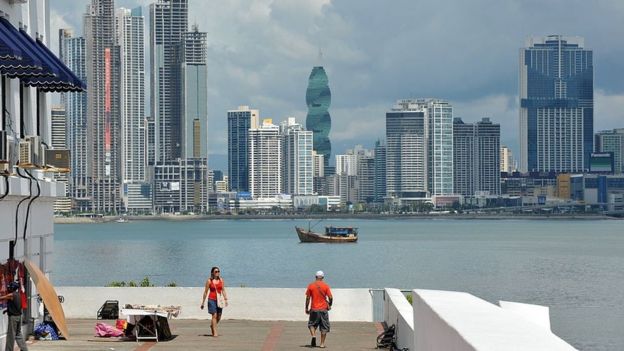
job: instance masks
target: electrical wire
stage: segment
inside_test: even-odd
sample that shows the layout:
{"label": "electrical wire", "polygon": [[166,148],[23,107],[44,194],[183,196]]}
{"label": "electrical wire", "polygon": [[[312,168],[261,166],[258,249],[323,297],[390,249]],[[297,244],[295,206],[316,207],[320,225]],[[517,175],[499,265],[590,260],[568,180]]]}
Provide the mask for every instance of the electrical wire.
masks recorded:
{"label": "electrical wire", "polygon": [[27,206],[27,209],[25,221],[23,233],[23,240],[27,239],[26,238],[26,234],[28,225],[30,209],[33,202],[40,196],[41,192],[41,190],[38,179],[37,179],[27,170],[25,170],[26,174],[33,180],[34,180],[37,186],[37,193],[29,202]]}
{"label": "electrical wire", "polygon": [[7,195],[8,197],[9,189],[9,179],[8,175],[4,174],[2,174],[3,177],[5,181],[5,192],[4,194],[0,196],[0,200],[4,199]]}
{"label": "electrical wire", "polygon": [[[15,238],[13,242],[10,247],[10,253],[14,253],[14,248],[17,242],[18,236],[18,227],[19,213],[19,209],[21,205],[24,201],[29,200],[32,196],[32,178],[27,177],[21,174],[20,169],[18,166],[16,169],[19,177],[30,180],[29,181],[29,196],[21,200],[16,207],[15,220]],[[11,260],[14,257],[10,257]]]}

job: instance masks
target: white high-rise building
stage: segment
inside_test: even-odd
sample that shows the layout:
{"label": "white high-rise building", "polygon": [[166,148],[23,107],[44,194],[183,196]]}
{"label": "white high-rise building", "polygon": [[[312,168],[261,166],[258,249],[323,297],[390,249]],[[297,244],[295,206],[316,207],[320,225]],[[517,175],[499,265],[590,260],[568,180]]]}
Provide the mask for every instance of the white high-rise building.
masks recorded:
{"label": "white high-rise building", "polygon": [[145,84],[144,19],[141,8],[139,7],[132,10],[121,8],[116,11],[116,38],[120,53],[121,78],[120,82],[121,140],[121,157],[122,197],[126,211],[133,212],[141,212],[148,211],[152,206],[151,197],[146,196],[151,192],[145,191],[146,183],[146,160],[145,156],[146,134],[144,119],[145,115]]}
{"label": "white high-rise building", "polygon": [[513,156],[511,149],[506,146],[502,145],[500,149],[500,171],[503,172],[510,173],[515,171]]}
{"label": "white high-rise building", "polygon": [[344,175],[357,176],[358,161],[358,157],[354,152],[340,155],[336,155],[336,173],[334,174],[340,175]]}
{"label": "white high-rise building", "polygon": [[280,131],[282,139],[282,191],[287,194],[298,195],[309,195],[314,193],[313,188],[313,132],[305,130],[301,124],[296,123],[295,118],[290,117],[280,124]]}
{"label": "white high-rise building", "polygon": [[453,180],[453,110],[451,105],[443,100],[431,99],[426,101],[426,105],[428,116],[428,142],[429,146],[428,153],[428,177],[429,191],[431,195],[449,195],[454,193]]}
{"label": "white high-rise building", "polygon": [[279,127],[273,124],[271,119],[264,119],[262,125],[257,128],[253,128],[249,129],[249,181],[250,193],[253,198],[269,198],[274,197],[280,194],[282,187],[281,168],[282,164],[281,157],[281,141],[279,133]]}

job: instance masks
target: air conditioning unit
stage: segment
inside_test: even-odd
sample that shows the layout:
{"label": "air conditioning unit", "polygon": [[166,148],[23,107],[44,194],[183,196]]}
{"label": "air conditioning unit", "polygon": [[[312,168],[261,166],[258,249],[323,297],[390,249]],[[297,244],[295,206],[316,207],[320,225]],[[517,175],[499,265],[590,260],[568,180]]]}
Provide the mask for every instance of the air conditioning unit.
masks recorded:
{"label": "air conditioning unit", "polygon": [[29,167],[34,166],[34,155],[32,151],[32,146],[29,140],[19,140],[19,167]]}
{"label": "air conditioning unit", "polygon": [[54,168],[61,172],[69,172],[70,168],[70,151],[67,149],[52,149],[54,150],[47,149],[45,152],[45,160],[44,164],[48,167]]}
{"label": "air conditioning unit", "polygon": [[3,130],[0,130],[0,164],[8,164],[9,162],[9,149],[8,151],[9,146],[7,138],[7,132]]}

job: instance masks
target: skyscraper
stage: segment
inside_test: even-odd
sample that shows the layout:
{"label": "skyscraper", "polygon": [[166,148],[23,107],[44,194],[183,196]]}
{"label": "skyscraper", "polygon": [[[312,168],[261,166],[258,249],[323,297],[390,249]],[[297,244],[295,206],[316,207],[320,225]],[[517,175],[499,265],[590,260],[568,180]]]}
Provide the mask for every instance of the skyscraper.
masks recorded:
{"label": "skyscraper", "polygon": [[428,134],[427,138],[428,142],[428,188],[431,195],[449,195],[454,193],[453,184],[453,110],[451,105],[444,100],[430,99],[425,102],[427,110],[428,120]]}
{"label": "skyscraper", "polygon": [[374,154],[375,158],[374,165],[375,169],[374,192],[374,198],[375,202],[383,202],[383,200],[386,195],[386,145],[385,141],[379,140],[375,142],[375,149]]}
{"label": "skyscraper", "polygon": [[250,191],[249,182],[249,129],[259,127],[259,110],[255,110],[251,109],[247,106],[239,106],[237,110],[231,110],[227,112],[228,126],[228,176],[231,191],[238,192],[246,192]]}
{"label": "skyscraper", "polygon": [[[68,196],[72,198],[74,209],[80,211],[89,211],[91,207],[91,174],[88,150],[91,146],[87,138],[87,92],[68,92],[62,94],[62,101],[67,118],[67,145],[70,151],[70,170],[68,186]],[[59,29],[59,49],[60,57],[71,71],[83,82],[87,82],[86,67],[86,45],[84,37],[73,37],[68,29]]]}
{"label": "skyscraper", "polygon": [[120,74],[119,47],[115,45],[115,33],[114,0],[93,0],[84,17],[84,28],[86,44],[86,70],[89,87],[87,94],[87,117],[90,144],[88,157],[92,179],[92,208],[99,213],[114,213],[119,209],[120,201],[120,190],[119,186],[121,177],[120,166],[121,159],[120,112]]}
{"label": "skyscraper", "polygon": [[463,122],[461,118],[454,118],[453,133],[453,143],[454,149],[453,153],[454,161],[454,189],[457,194],[464,195],[473,195],[475,190],[476,173],[475,160],[478,157],[475,152],[475,135],[474,124],[468,124]]}
{"label": "skyscraper", "polygon": [[[67,149],[67,119],[64,107],[62,106],[52,106],[51,113],[51,147],[54,149]],[[60,196],[56,198],[54,202],[54,213],[66,213],[71,211],[71,200],[68,196],[68,187],[65,190],[64,196]],[[54,173],[54,179],[57,181],[68,182],[68,175],[65,173]]]}
{"label": "skyscraper", "polygon": [[530,171],[577,172],[588,168],[590,155],[593,150],[593,52],[584,48],[584,40],[579,37],[565,37],[558,34],[545,37],[528,39],[525,47],[520,52],[520,170],[524,172]]}
{"label": "skyscraper", "polygon": [[322,66],[317,66],[312,69],[309,79],[306,95],[306,102],[308,109],[308,113],[306,119],[306,129],[313,131],[314,145],[314,150],[319,154],[324,156],[325,167],[329,167],[329,161],[331,154],[331,143],[329,138],[329,134],[331,127],[331,118],[328,109],[331,103],[331,93],[328,84],[328,79],[325,71]]}
{"label": "skyscraper", "polygon": [[279,195],[282,187],[281,168],[281,140],[279,136],[279,127],[273,124],[271,119],[265,119],[260,127],[249,129],[249,185],[252,198],[269,198]]}
{"label": "skyscraper", "polygon": [[181,64],[181,75],[183,88],[181,92],[181,128],[181,158],[202,158],[207,161],[208,156],[207,123],[207,63],[206,51],[207,47],[207,34],[199,31],[197,26],[193,26],[192,31],[185,33],[182,43],[181,53],[183,57]]}
{"label": "skyscraper", "polygon": [[503,145],[500,150],[500,171],[502,172],[509,173],[514,172],[516,167],[515,167],[514,163],[513,154],[511,150],[507,146]]}
{"label": "skyscraper", "polygon": [[188,30],[188,0],[159,0],[150,5],[150,53],[151,75],[151,95],[150,100],[151,112],[156,124],[156,160],[162,162],[180,157],[182,144],[181,135],[181,96],[181,92],[183,88],[180,67],[181,44]]}
{"label": "skyscraper", "polygon": [[478,156],[476,164],[477,170],[477,174],[476,191],[486,192],[497,195],[501,193],[500,178],[500,125],[492,123],[489,118],[483,118],[475,124],[476,152]]}
{"label": "skyscraper", "polygon": [[414,100],[399,100],[390,112],[386,112],[386,186],[388,195],[394,197],[424,197],[428,191],[427,156],[428,147],[427,142],[428,127],[427,114],[427,108],[422,102]]}
{"label": "skyscraper", "polygon": [[617,129],[602,131],[595,134],[595,151],[600,153],[609,152],[613,153],[614,172],[615,174],[624,173],[624,128],[619,128]]}
{"label": "skyscraper", "polygon": [[146,183],[146,158],[145,149],[146,145],[145,114],[145,93],[144,18],[140,7],[132,10],[121,8],[116,11],[116,40],[120,48],[121,82],[120,91],[121,129],[122,143],[121,170],[123,189],[122,197],[126,211],[133,212],[145,212],[151,209],[151,198],[146,196],[152,192],[145,190],[150,185]]}
{"label": "skyscraper", "polygon": [[457,194],[466,195],[473,195],[477,192],[483,192],[494,195],[500,194],[500,125],[492,123],[487,117],[474,124],[466,124],[459,118],[455,118],[453,127],[454,167],[454,189]]}
{"label": "skyscraper", "polygon": [[282,192],[287,194],[300,195],[310,195],[314,193],[313,188],[313,145],[312,147],[313,139],[312,132],[304,129],[293,117],[289,117],[288,119],[280,124],[280,132],[282,140]]}

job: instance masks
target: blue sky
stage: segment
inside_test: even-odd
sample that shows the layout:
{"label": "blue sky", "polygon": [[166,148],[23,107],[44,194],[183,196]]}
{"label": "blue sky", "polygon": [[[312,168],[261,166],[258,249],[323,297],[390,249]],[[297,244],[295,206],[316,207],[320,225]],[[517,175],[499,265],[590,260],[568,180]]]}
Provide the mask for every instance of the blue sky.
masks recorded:
{"label": "blue sky", "polygon": [[[223,168],[226,149],[226,111],[240,105],[249,105],[260,110],[262,116],[280,121],[290,115],[305,124],[305,91],[311,68],[319,63],[319,47],[323,52],[322,65],[326,67],[332,92],[332,129],[330,135],[335,155],[359,143],[369,147],[385,134],[385,113],[397,99],[413,97],[434,97],[447,99],[453,104],[455,116],[471,122],[487,117],[501,124],[502,144],[508,144],[518,155],[518,54],[527,37],[559,34],[584,37],[586,47],[594,50],[595,92],[595,130],[624,127],[624,0],[493,0],[447,1],[401,0],[385,1],[360,0],[189,0],[189,24],[197,23],[201,31],[208,31],[209,89],[209,145],[213,168]],[[69,27],[82,34],[82,19],[88,0],[56,0],[51,2],[51,28],[54,37],[58,28]],[[116,7],[146,6],[153,1],[141,0],[116,1]]]}

